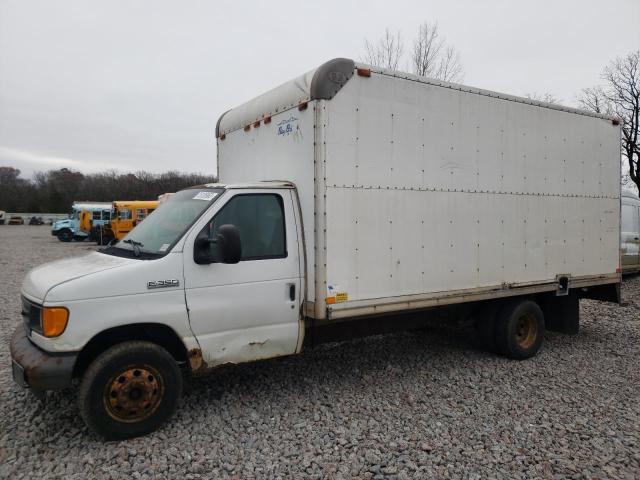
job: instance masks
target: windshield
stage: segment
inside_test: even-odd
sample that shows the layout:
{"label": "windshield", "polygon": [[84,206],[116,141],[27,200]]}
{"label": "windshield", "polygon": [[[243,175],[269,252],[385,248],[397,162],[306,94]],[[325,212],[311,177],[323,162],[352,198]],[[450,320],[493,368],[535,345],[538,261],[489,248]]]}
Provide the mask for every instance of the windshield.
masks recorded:
{"label": "windshield", "polygon": [[72,210],[72,211],[69,216],[70,219],[78,219],[79,217],[79,212],[76,210]]}
{"label": "windshield", "polygon": [[115,249],[132,251],[136,253],[143,253],[163,255],[168,252],[184,233],[224,190],[221,188],[195,188],[181,191],[173,195],[169,200],[162,204],[139,224],[121,241],[115,245]]}

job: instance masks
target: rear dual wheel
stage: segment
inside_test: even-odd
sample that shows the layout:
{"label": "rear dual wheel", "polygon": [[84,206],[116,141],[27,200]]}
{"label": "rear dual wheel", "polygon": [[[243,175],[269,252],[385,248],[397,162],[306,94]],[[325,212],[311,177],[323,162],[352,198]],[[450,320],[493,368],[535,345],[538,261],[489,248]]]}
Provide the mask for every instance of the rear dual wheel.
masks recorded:
{"label": "rear dual wheel", "polygon": [[182,389],[182,375],[173,357],[161,347],[153,343],[144,341],[130,341],[113,346],[97,357],[91,364],[85,373],[80,386],[79,399],[80,412],[85,422],[91,429],[108,439],[121,439],[139,436],[154,431],[174,414]]}
{"label": "rear dual wheel", "polygon": [[540,350],[544,337],[545,325],[543,312],[534,301],[526,299],[516,299],[507,302],[499,307],[489,308],[480,326],[480,336],[485,346],[490,350],[496,351],[507,357],[520,360],[533,357]]}

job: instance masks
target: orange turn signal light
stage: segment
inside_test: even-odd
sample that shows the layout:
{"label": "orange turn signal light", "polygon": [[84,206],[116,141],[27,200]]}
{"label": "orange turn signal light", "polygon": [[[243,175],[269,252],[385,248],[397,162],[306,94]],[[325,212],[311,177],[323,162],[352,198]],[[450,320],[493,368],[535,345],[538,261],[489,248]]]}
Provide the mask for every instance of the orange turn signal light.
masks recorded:
{"label": "orange turn signal light", "polygon": [[42,311],[41,322],[42,320],[42,332],[45,337],[57,337],[63,333],[67,325],[69,314],[68,308],[60,307],[44,307]]}

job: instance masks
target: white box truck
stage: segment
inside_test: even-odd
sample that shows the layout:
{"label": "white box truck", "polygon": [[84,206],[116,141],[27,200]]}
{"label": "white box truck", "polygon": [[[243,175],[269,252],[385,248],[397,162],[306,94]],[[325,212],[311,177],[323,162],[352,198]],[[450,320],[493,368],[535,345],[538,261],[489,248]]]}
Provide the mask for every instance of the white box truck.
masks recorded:
{"label": "white box truck", "polygon": [[11,342],[15,381],[38,392],[66,386],[79,377],[79,407],[86,424],[109,439],[141,435],[156,428],[175,411],[184,372],[199,373],[219,366],[299,353],[308,345],[352,336],[419,327],[430,317],[451,315],[476,317],[479,336],[487,347],[514,359],[527,359],[539,350],[545,329],[577,332],[580,297],[618,302],[620,282],[620,129],[615,118],[358,64],[348,59],[337,59],[223,114],[217,124],[219,184],[203,185],[177,192],[122,241],[102,251],[41,266],[28,273],[22,289],[23,319]]}

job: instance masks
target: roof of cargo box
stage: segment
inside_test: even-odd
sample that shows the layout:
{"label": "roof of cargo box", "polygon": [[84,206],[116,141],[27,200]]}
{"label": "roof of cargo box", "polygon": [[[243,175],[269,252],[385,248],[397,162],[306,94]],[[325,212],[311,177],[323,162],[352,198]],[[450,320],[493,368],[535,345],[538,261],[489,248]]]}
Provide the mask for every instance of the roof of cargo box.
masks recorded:
{"label": "roof of cargo box", "polygon": [[615,122],[619,121],[615,117],[564,106],[511,95],[438,80],[433,78],[423,77],[407,73],[357,63],[350,59],[336,58],[325,63],[320,66],[245,103],[222,114],[216,124],[216,137],[244,128],[271,116],[298,106],[309,101],[321,99],[330,100],[350,79],[356,70],[384,75],[479,95],[577,114],[610,120]]}
{"label": "roof of cargo box", "polygon": [[241,183],[228,184],[224,183],[210,183],[188,187],[184,190],[191,189],[214,188],[237,189],[245,189],[249,188],[258,189],[268,189],[272,188],[283,189],[290,189],[295,188],[295,184],[289,181],[283,180],[264,180],[264,181]]}
{"label": "roof of cargo box", "polygon": [[353,75],[355,67],[354,60],[342,58],[336,58],[325,63],[319,67],[304,74],[261,95],[246,103],[224,113],[218,120],[216,127],[216,136],[239,129],[270,116],[297,106],[302,103],[317,99],[331,99]]}

